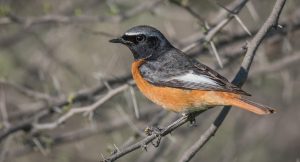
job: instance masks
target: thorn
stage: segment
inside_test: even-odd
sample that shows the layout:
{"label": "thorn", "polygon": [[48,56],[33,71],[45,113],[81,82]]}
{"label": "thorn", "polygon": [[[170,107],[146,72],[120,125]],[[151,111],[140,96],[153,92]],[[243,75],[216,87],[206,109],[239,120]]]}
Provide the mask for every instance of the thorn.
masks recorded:
{"label": "thorn", "polygon": [[112,89],[108,82],[106,81],[104,81],[104,84],[106,88],[110,91],[112,90]]}
{"label": "thorn", "polygon": [[247,40],[244,45],[242,47],[243,52],[246,53],[248,49],[248,46],[249,42]]}
{"label": "thorn", "polygon": [[117,153],[118,152],[115,148],[113,151],[112,149],[111,155],[113,155]]}
{"label": "thorn", "polygon": [[107,161],[106,160],[103,154],[101,152],[101,156],[103,160],[103,162]]}
{"label": "thorn", "polygon": [[216,47],[213,41],[209,41],[209,43],[211,47],[213,53],[217,59],[218,63],[219,64],[222,69],[223,67],[223,62],[222,62],[218,52],[217,51]]}
{"label": "thorn", "polygon": [[88,117],[89,121],[93,121],[94,115],[94,111],[90,111],[88,114]]}
{"label": "thorn", "polygon": [[257,13],[257,12],[252,2],[253,1],[248,1],[248,3],[246,3],[246,6],[248,10],[250,13],[250,14],[255,21],[258,22],[259,22],[260,19],[258,14]]}
{"label": "thorn", "polygon": [[238,15],[234,15],[234,17],[245,31],[246,31],[249,36],[252,36],[252,34],[246,26],[239,17]]}
{"label": "thorn", "polygon": [[129,89],[131,94],[133,105],[134,110],[136,118],[139,119],[140,117],[140,113],[136,97],[135,92],[132,86],[130,86]]}
{"label": "thorn", "polygon": [[207,33],[209,31],[210,27],[207,21],[205,21],[204,24],[205,33]]}
{"label": "thorn", "polygon": [[293,51],[293,47],[291,43],[287,37],[284,37],[283,40],[283,51],[281,52],[286,53],[291,53]]}
{"label": "thorn", "polygon": [[53,107],[53,109],[52,110],[57,113],[61,114],[62,112],[62,110],[58,107]]}
{"label": "thorn", "polygon": [[33,140],[33,142],[43,155],[46,156],[48,154],[46,149],[44,147],[40,141],[41,140],[39,140],[36,138],[31,139]]}
{"label": "thorn", "polygon": [[141,146],[142,150],[147,152],[147,144],[143,143]]}
{"label": "thorn", "polygon": [[119,148],[114,144],[113,144],[117,152],[120,152]]}

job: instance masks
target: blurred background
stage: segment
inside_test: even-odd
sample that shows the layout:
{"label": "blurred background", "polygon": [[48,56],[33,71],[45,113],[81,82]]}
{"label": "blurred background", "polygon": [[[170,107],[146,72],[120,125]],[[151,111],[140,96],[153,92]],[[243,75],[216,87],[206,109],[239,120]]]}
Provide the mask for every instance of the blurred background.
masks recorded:
{"label": "blurred background", "polygon": [[[214,1],[206,0],[155,0],[149,1],[133,0],[0,0],[0,106],[1,110],[0,121],[0,162],[62,162],[99,161],[113,152],[143,138],[145,127],[155,125],[165,127],[181,115],[165,111],[142,96],[135,86],[128,85],[131,79],[130,66],[133,59],[129,50],[123,46],[109,43],[108,40],[123,33],[131,27],[142,24],[157,27],[178,49],[184,49],[187,54],[210,66],[231,80],[237,71],[245,53],[245,46],[251,39],[249,32],[254,35],[265,21],[275,2],[271,0],[249,0],[235,17],[223,8],[232,10],[241,1],[223,0]],[[224,162],[241,161],[245,162],[256,161],[280,162],[285,161],[300,162],[300,88],[300,65],[300,1],[288,0],[279,21],[283,28],[271,31],[258,49],[249,77],[243,89],[253,95],[251,99],[277,109],[277,113],[269,116],[259,116],[239,109],[233,108],[216,135],[196,155],[191,161],[220,161]],[[149,144],[146,151],[139,149],[117,160],[124,162],[134,161],[151,162],[178,161],[186,150],[192,145],[209,126],[222,108],[217,107],[202,114],[196,118],[197,127],[190,127],[186,124],[176,130],[170,135],[162,139],[158,149]],[[233,17],[214,37],[209,43],[203,39],[210,29],[229,17]],[[66,114],[77,108],[88,108],[82,106],[87,106],[91,110],[70,114],[70,118],[62,119]],[[215,56],[214,46],[220,58],[219,63]],[[223,68],[219,65],[221,60]]]}

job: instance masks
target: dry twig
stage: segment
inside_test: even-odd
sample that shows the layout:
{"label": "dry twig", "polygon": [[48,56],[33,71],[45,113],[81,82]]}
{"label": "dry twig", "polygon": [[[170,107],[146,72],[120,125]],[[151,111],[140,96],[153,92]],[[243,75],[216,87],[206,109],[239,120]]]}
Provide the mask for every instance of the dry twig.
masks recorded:
{"label": "dry twig", "polygon": [[[248,73],[257,50],[263,39],[270,29],[279,27],[278,26],[278,20],[285,3],[286,0],[277,0],[277,1],[270,15],[266,21],[255,36],[254,37],[248,46],[246,55],[245,56],[240,69],[238,73],[235,77],[233,81],[233,83],[239,86],[242,86],[245,82],[248,76]],[[183,155],[179,161],[182,162],[187,162],[191,160],[194,156],[205,144],[216,132],[226,117],[228,113],[230,110],[230,106],[225,106],[211,126],[202,134],[195,144],[190,147]]]}

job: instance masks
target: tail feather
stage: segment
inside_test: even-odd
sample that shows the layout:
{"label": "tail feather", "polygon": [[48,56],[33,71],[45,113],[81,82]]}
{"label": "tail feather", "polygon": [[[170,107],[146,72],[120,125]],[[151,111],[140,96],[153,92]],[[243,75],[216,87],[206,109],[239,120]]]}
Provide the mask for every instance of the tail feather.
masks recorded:
{"label": "tail feather", "polygon": [[275,109],[262,105],[246,99],[242,98],[237,98],[239,99],[234,99],[231,104],[231,105],[247,110],[260,115],[265,115],[275,113]]}

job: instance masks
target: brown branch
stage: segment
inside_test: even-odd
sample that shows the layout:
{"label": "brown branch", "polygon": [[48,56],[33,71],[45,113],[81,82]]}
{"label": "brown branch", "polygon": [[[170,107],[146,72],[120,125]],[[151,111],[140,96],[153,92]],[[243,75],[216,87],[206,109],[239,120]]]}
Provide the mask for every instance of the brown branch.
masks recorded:
{"label": "brown branch", "polygon": [[[233,83],[239,86],[242,86],[245,82],[248,76],[248,73],[250,69],[253,59],[259,46],[262,42],[263,39],[270,29],[279,27],[278,26],[278,19],[286,1],[287,0],[277,0],[272,11],[270,15],[266,21],[251,41],[248,47],[248,49],[243,61],[240,69],[238,73],[235,77],[233,81]],[[216,132],[226,117],[228,113],[230,110],[230,106],[225,106],[218,116],[214,122],[200,137],[195,144],[190,147],[183,155],[181,159],[178,161],[183,162],[187,162],[191,160],[194,156],[206,143]]]}

